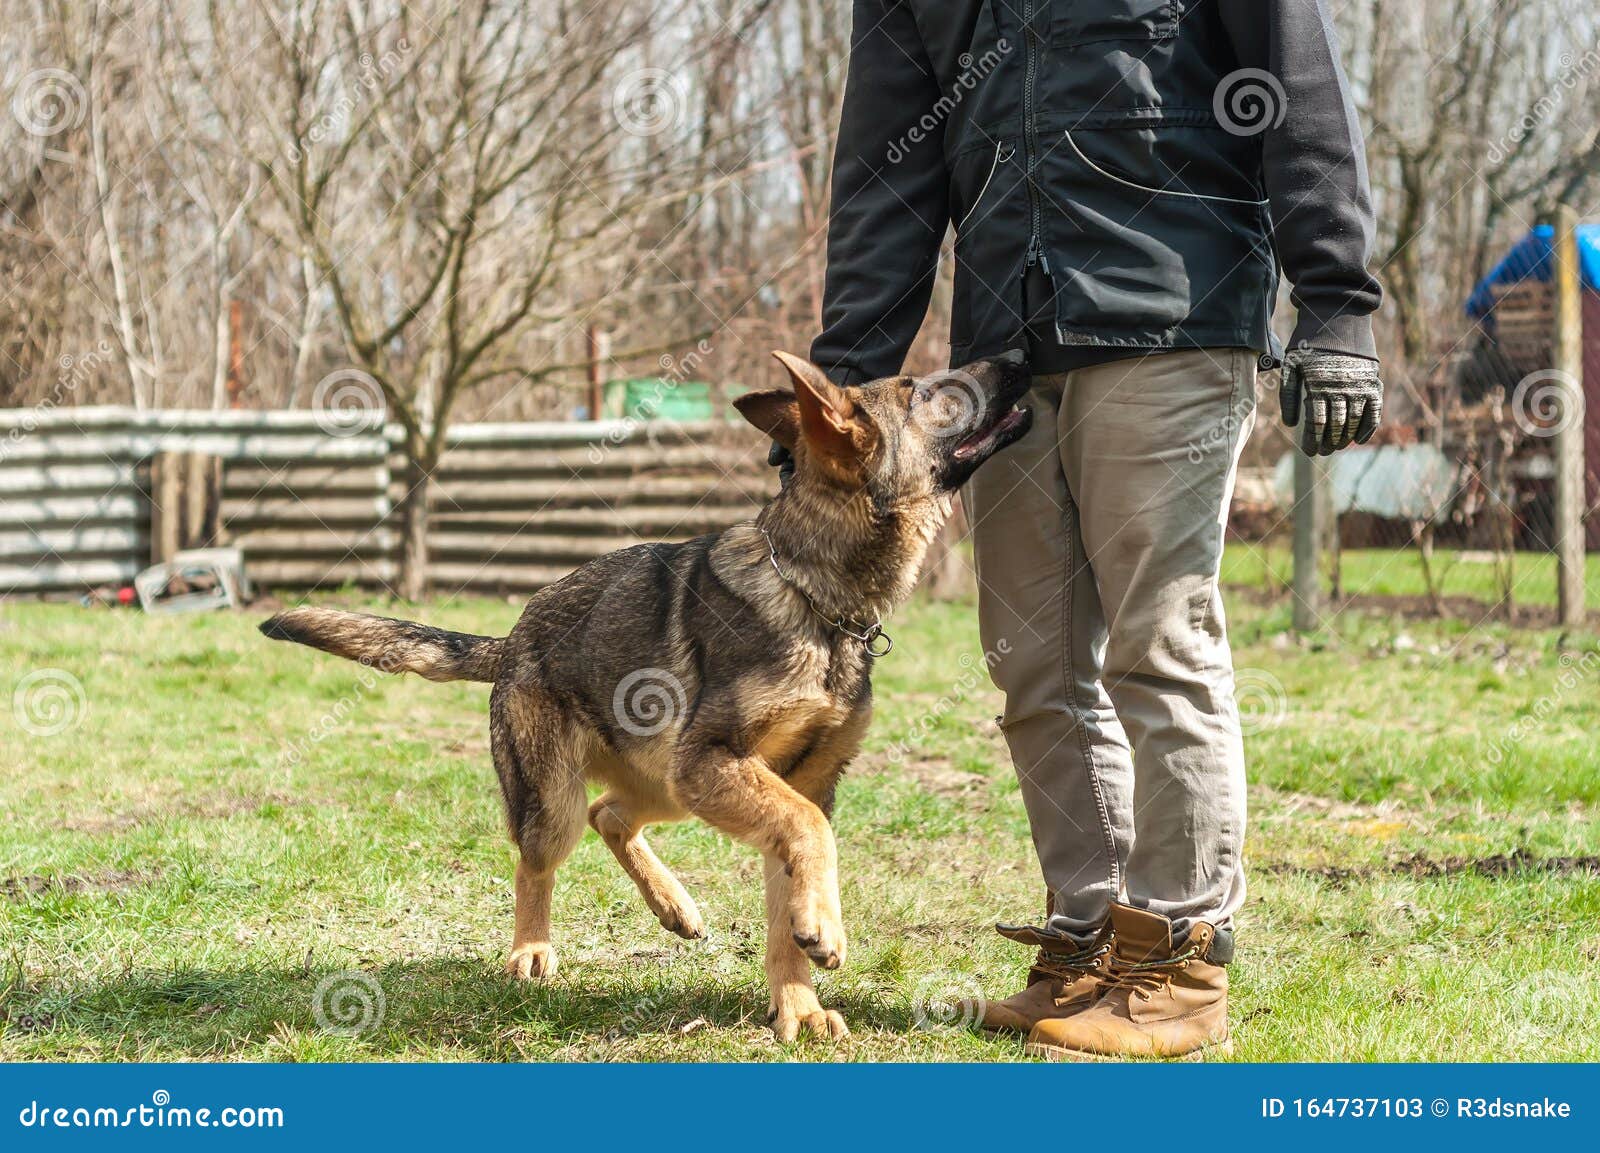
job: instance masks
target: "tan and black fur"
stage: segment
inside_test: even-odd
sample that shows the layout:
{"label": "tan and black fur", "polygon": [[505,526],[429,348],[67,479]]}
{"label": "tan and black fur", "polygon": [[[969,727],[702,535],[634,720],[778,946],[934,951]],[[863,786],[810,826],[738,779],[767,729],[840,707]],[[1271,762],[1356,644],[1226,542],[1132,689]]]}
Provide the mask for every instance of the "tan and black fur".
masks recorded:
{"label": "tan and black fur", "polygon": [[[318,608],[293,609],[265,622],[261,631],[396,672],[491,682],[491,744],[518,862],[510,974],[527,979],[555,972],[550,920],[555,874],[587,824],[599,833],[666,929],[690,939],[704,933],[700,910],[643,837],[647,824],[696,816],[759,849],[765,860],[770,1018],[779,1037],[845,1035],[843,1019],[817,1002],[807,962],[835,969],[846,956],[830,815],[838,776],[857,749],[870,717],[872,655],[834,621],[856,630],[885,616],[910,594],[928,546],[949,513],[951,494],[984,460],[1025,433],[1030,414],[1012,407],[1028,387],[1027,369],[1015,354],[930,378],[895,377],[852,388],[835,388],[814,365],[779,353],[796,387],[739,397],[740,413],[794,452],[796,476],[754,521],[679,544],[648,544],[600,557],[535,595],[506,639],[457,634],[407,622]],[[604,791],[590,804],[589,783]]]}

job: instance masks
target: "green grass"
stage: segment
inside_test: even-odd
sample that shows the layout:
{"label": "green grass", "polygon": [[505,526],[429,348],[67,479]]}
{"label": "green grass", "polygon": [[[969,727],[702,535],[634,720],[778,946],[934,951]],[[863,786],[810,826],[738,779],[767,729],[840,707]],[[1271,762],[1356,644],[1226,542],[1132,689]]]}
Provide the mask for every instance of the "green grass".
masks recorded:
{"label": "green grass", "polygon": [[[760,879],[756,855],[695,823],[657,829],[654,845],[698,899],[712,935],[692,945],[663,933],[601,843],[587,835],[560,876],[555,914],[562,973],[548,985],[510,984],[499,973],[509,931],[511,866],[486,739],[484,687],[375,679],[353,665],[257,637],[251,615],[164,619],[62,606],[7,605],[0,615],[0,1059],[134,1060],[1021,1059],[1021,1044],[927,1021],[918,1007],[980,989],[1001,996],[1017,988],[1030,958],[987,926],[1036,915],[1042,894],[1016,784],[992,719],[1000,702],[984,678],[971,606],[915,603],[895,620],[896,652],[879,666],[877,718],[865,753],[841,789],[837,811],[850,963],[818,984],[855,1030],[847,1042],[776,1044],[763,1024]],[[1562,657],[1553,634],[1345,613],[1304,642],[1287,633],[1288,607],[1255,599],[1229,605],[1250,736],[1252,884],[1232,978],[1238,1060],[1600,1058],[1600,878],[1581,871],[1431,869],[1406,862],[1471,862],[1522,850],[1547,859],[1594,853],[1600,841],[1600,652],[1590,638]],[[319,983],[343,972],[364,973],[385,999],[382,1016],[351,1037],[314,1011]],[[518,610],[500,601],[430,606],[428,620],[474,631],[505,631]],[[39,670],[69,672],[67,715],[49,714]]]}
{"label": "green grass", "polygon": [[[1340,561],[1343,593],[1359,597],[1424,597],[1428,590],[1419,552],[1415,549],[1344,549]],[[1435,552],[1433,566],[1439,594],[1445,598],[1461,598],[1483,603],[1485,613],[1502,599],[1493,555],[1489,552],[1439,548]],[[1226,554],[1223,567],[1223,583],[1233,586],[1275,590],[1287,589],[1293,575],[1292,550],[1286,539],[1234,544]],[[1514,599],[1518,606],[1554,606],[1557,602],[1556,564],[1554,554],[1539,552],[1517,552],[1513,563]],[[1590,611],[1600,611],[1600,552],[1587,556],[1586,599]],[[1331,572],[1331,562],[1325,559],[1324,572]]]}

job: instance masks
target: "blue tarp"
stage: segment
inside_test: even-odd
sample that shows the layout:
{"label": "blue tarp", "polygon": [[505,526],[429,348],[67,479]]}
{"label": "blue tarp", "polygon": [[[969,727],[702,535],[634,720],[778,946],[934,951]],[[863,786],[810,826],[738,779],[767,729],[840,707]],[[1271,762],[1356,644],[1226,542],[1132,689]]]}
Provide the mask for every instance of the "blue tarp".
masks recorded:
{"label": "blue tarp", "polygon": [[[1493,289],[1531,278],[1541,281],[1551,280],[1553,265],[1551,258],[1553,228],[1549,225],[1538,225],[1519,241],[1476,287],[1466,305],[1466,314],[1475,319],[1481,319],[1489,313],[1497,296]],[[1580,224],[1576,231],[1582,282],[1591,290],[1600,292],[1600,223]]]}

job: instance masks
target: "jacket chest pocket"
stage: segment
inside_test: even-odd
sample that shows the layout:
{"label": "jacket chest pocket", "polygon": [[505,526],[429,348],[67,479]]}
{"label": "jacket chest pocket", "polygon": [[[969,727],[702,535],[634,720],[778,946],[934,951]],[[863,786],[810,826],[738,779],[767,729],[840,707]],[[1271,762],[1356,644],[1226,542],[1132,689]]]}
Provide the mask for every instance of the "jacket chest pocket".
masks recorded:
{"label": "jacket chest pocket", "polygon": [[1183,9],[1182,0],[1054,0],[1051,27],[1051,45],[1065,47],[1109,41],[1156,41],[1176,36]]}

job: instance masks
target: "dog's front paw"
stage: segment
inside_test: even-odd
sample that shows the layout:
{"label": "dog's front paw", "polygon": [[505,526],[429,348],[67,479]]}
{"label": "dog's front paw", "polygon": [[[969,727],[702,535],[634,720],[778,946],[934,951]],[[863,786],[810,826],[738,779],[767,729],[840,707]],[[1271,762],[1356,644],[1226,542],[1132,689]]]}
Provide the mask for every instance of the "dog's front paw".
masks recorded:
{"label": "dog's front paw", "polygon": [[686,940],[697,940],[705,938],[705,927],[700,913],[693,901],[685,893],[681,902],[664,903],[657,911],[658,919],[665,929]]}
{"label": "dog's front paw", "polygon": [[819,896],[809,898],[802,894],[797,894],[791,917],[792,936],[796,944],[818,967],[829,970],[837,969],[845,962],[847,948],[842,920],[835,901]]}
{"label": "dog's front paw", "polygon": [[557,969],[557,958],[553,947],[546,942],[516,946],[505,966],[505,973],[519,980],[541,979],[553,977]]}
{"label": "dog's front paw", "polygon": [[790,1042],[803,1034],[826,1040],[838,1040],[849,1036],[849,1030],[841,1014],[837,1011],[824,1009],[809,989],[804,995],[774,999],[767,1018],[779,1042]]}

